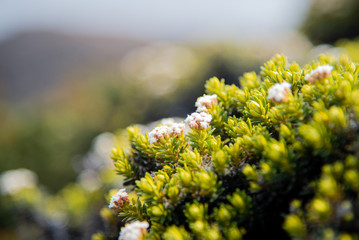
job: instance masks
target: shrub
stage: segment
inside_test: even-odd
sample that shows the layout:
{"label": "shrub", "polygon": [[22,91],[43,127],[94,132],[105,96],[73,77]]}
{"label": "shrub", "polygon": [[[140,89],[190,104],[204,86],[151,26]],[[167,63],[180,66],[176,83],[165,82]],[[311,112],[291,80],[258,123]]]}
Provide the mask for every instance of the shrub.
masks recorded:
{"label": "shrub", "polygon": [[[112,156],[117,173],[125,177],[127,185],[133,186],[133,192],[124,199],[117,199],[121,204],[112,211],[125,226],[121,231],[126,233],[134,231],[132,237],[151,239],[286,239],[291,237],[301,239],[350,239],[358,237],[359,201],[358,121],[359,117],[359,65],[351,61],[344,55],[337,60],[326,54],[302,68],[295,62],[289,63],[283,55],[276,55],[262,67],[259,75],[253,72],[244,74],[239,80],[240,86],[230,85],[214,77],[208,80],[205,86],[207,94],[197,100],[198,113],[193,113],[185,120],[186,128],[181,124],[173,123],[161,124],[149,133],[144,133],[136,126],[127,127],[131,149],[114,148]],[[105,234],[95,234],[94,239],[105,239]],[[124,239],[123,234],[118,239]]]}

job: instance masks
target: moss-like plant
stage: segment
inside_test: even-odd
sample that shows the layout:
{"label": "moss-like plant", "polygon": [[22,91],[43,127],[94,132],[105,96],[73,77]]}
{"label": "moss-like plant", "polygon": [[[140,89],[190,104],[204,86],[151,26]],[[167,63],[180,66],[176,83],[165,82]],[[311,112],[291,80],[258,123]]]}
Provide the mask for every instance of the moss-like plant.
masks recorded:
{"label": "moss-like plant", "polygon": [[[133,185],[136,196],[129,199],[123,189],[111,199],[113,210],[126,225],[121,231],[119,240],[130,236],[141,239],[287,239],[291,237],[306,239],[357,239],[359,216],[359,159],[358,143],[359,117],[359,65],[342,56],[337,60],[326,54],[302,68],[295,62],[289,63],[283,55],[276,55],[262,67],[259,75],[253,72],[244,74],[240,79],[239,86],[229,85],[215,77],[208,80],[205,86],[207,94],[197,100],[198,113],[191,114],[185,121],[187,128],[181,123],[162,124],[144,135],[136,125],[127,128],[131,149],[126,151],[119,146],[113,150],[113,160],[119,174],[125,176],[129,185]],[[97,234],[93,239],[105,239],[105,234]]]}

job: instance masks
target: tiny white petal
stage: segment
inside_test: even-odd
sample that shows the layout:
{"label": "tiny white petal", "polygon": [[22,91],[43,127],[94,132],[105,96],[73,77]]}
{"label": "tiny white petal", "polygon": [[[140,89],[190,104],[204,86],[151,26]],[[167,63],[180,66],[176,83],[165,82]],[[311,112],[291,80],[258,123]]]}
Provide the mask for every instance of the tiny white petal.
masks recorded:
{"label": "tiny white petal", "polygon": [[125,189],[120,189],[117,193],[112,196],[110,201],[109,208],[115,208],[118,206],[115,204],[122,201],[120,200],[124,198],[129,196],[128,195]]}
{"label": "tiny white petal", "polygon": [[287,82],[283,82],[281,83],[277,83],[272,86],[268,91],[267,95],[267,99],[273,99],[278,102],[282,101],[285,97],[286,92],[291,89],[291,84]]}
{"label": "tiny white petal", "polygon": [[199,126],[202,129],[208,128],[209,126],[210,121],[212,120],[212,116],[209,114],[205,112],[197,113],[195,112],[193,113],[187,117],[185,121],[190,128],[195,128]]}
{"label": "tiny white petal", "polygon": [[142,236],[143,234],[147,232],[147,229],[149,226],[148,222],[144,221],[145,222],[136,221],[125,225],[125,227],[121,228],[120,236],[119,236],[118,240],[139,240]]}
{"label": "tiny white petal", "polygon": [[198,98],[195,104],[195,105],[197,108],[196,112],[205,112],[207,111],[207,107],[213,104],[213,103],[217,103],[217,95],[215,94],[211,95],[205,95],[201,97]]}
{"label": "tiny white petal", "polygon": [[307,81],[312,82],[321,78],[325,77],[331,73],[334,67],[330,65],[321,65],[309,73],[305,75],[304,79]]}

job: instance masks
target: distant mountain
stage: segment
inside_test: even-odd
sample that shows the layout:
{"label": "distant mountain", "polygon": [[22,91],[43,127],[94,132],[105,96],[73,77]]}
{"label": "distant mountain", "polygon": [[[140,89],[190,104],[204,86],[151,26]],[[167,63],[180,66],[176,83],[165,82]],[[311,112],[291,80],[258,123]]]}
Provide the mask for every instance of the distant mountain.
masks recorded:
{"label": "distant mountain", "polygon": [[145,43],[137,40],[78,36],[72,36],[63,34],[44,32],[29,32],[17,35],[0,43],[0,93],[2,97],[10,101],[20,102],[41,94],[55,85],[59,84],[72,74],[99,70],[109,66],[117,67],[120,59],[128,52],[135,48]]}

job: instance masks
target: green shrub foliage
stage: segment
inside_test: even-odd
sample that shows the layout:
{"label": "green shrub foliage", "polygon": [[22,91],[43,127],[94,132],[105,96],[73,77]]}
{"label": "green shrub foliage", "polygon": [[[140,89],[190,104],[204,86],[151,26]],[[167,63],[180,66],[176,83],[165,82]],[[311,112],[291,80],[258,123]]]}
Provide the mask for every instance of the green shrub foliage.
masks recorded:
{"label": "green shrub foliage", "polygon": [[[150,133],[143,134],[137,126],[127,128],[131,149],[124,149],[120,146],[113,150],[113,160],[118,173],[126,177],[128,185],[134,185],[132,200],[125,198],[119,207],[113,210],[125,224],[136,220],[149,222],[149,228],[138,236],[147,239],[275,239],[357,239],[359,227],[359,143],[358,139],[359,97],[358,64],[343,56],[338,59],[325,55],[302,68],[295,62],[289,63],[283,55],[276,55],[262,67],[260,73],[247,73],[239,78],[239,86],[226,84],[215,77],[208,80],[205,86],[207,97],[214,97],[204,105],[204,111],[187,118],[188,130],[183,131],[183,125],[177,124],[177,130],[161,132],[166,126],[161,126]],[[203,122],[211,120],[209,127]],[[196,105],[201,103],[199,98]]]}

